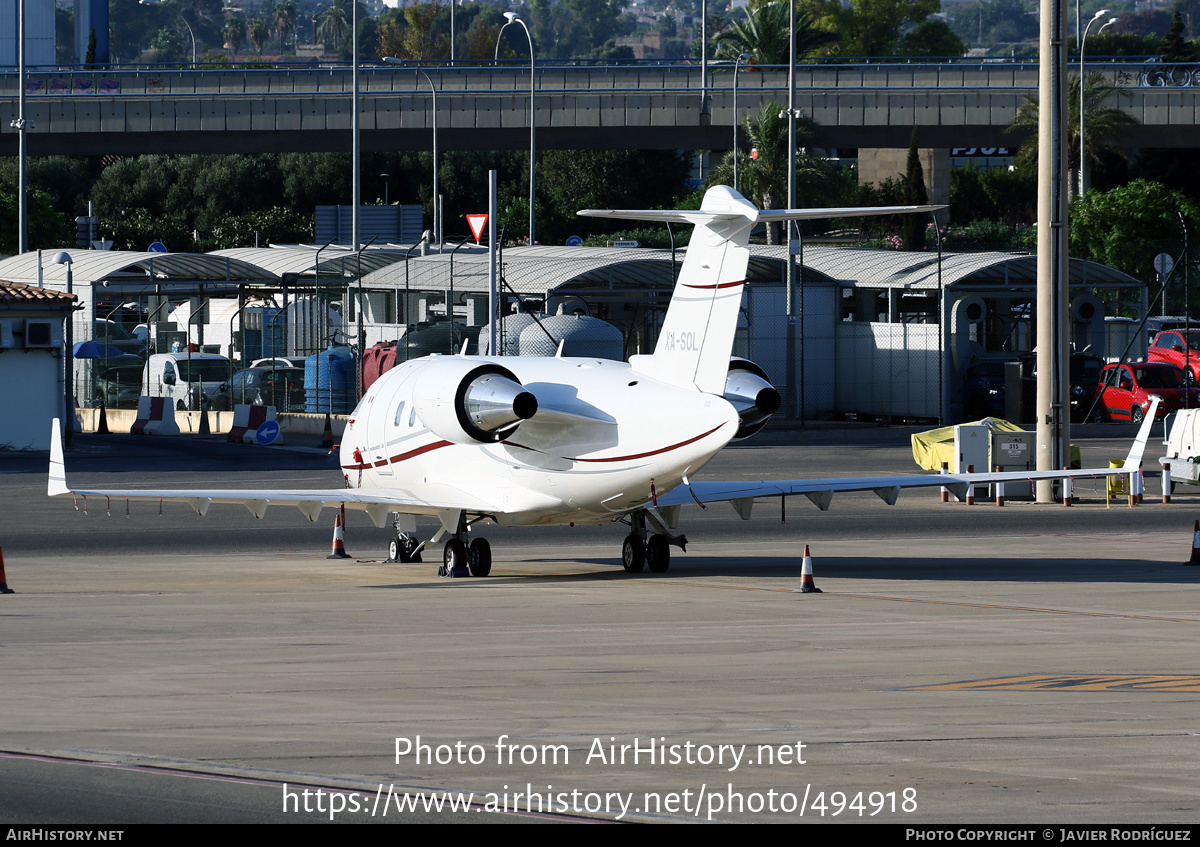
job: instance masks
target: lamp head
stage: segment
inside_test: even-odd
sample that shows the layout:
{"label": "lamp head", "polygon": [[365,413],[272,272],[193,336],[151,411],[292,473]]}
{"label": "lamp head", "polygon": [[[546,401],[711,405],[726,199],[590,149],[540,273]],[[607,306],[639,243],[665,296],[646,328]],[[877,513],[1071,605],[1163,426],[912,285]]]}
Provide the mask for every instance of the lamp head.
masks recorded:
{"label": "lamp head", "polygon": [[508,23],[511,23],[515,21],[520,19],[519,14],[514,12],[505,12],[504,16]]}
{"label": "lamp head", "polygon": [[59,251],[54,257],[53,261],[57,264],[65,264],[69,265],[72,263],[72,259],[69,253],[65,251]]}

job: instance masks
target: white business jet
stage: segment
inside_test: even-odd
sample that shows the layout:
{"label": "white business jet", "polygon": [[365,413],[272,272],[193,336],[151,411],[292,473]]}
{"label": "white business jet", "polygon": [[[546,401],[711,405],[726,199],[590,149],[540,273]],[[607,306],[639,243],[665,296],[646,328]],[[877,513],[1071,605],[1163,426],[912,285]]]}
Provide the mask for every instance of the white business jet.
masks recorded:
{"label": "white business jet", "polygon": [[[240,503],[260,519],[270,505],[291,505],[314,522],[325,506],[364,510],[381,529],[394,514],[390,559],[404,562],[419,561],[422,549],[445,538],[441,575],[486,576],[492,567],[489,542],[471,531],[481,521],[507,526],[623,522],[630,528],[621,550],[625,571],[667,571],[671,545],[685,549],[686,537],[675,532],[681,505],[729,500],[745,520],[756,497],[804,494],[824,511],[836,491],[873,491],[891,505],[904,487],[944,485],[961,497],[970,483],[1128,473],[1139,466],[1154,412],[1150,411],[1123,470],[964,475],[914,475],[751,482],[690,482],[691,478],[728,443],[760,431],[781,402],[760,366],[730,356],[748,263],[750,230],[761,222],[929,211],[940,207],[857,208],[761,211],[734,190],[720,185],[707,191],[699,211],[581,211],[582,216],[691,223],[695,228],[653,355],[634,355],[628,363],[585,358],[430,356],[397,365],[374,383],[348,419],[339,453],[347,488],[316,490],[74,490],[67,486],[58,421],[54,422],[48,494],[186,502],[204,516],[212,503]],[[426,542],[417,537],[416,516],[437,517],[441,528]]]}

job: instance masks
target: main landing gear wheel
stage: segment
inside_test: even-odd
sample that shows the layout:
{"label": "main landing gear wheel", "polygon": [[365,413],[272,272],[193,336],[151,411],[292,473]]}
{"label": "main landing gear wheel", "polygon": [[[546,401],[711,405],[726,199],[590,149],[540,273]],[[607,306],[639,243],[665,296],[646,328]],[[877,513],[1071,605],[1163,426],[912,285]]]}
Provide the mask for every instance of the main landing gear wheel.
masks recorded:
{"label": "main landing gear wheel", "polygon": [[388,551],[388,561],[403,563],[420,563],[422,559],[419,550],[420,543],[414,538],[397,535],[390,540]]}
{"label": "main landing gear wheel", "polygon": [[472,577],[484,577],[490,574],[492,563],[492,556],[489,542],[483,538],[476,538],[471,543],[469,549],[469,566]]}
{"label": "main landing gear wheel", "polygon": [[670,562],[670,550],[668,537],[661,534],[655,534],[649,538],[646,551],[646,562],[650,571],[654,573],[662,573],[668,570]]}
{"label": "main landing gear wheel", "polygon": [[639,536],[631,534],[625,538],[622,548],[622,561],[624,569],[627,573],[642,573],[646,558],[645,544]]}
{"label": "main landing gear wheel", "polygon": [[457,537],[453,537],[446,542],[443,555],[443,565],[439,572],[439,576],[454,577],[468,575],[468,553],[466,545]]}

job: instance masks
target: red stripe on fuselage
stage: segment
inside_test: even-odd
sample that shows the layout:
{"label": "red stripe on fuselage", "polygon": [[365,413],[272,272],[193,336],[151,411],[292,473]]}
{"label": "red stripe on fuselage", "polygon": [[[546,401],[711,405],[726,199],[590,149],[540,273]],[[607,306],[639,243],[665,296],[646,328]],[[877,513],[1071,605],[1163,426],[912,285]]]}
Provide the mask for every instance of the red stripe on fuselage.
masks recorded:
{"label": "red stripe on fuselage", "polygon": [[597,463],[604,463],[639,459],[664,453],[695,442],[720,429],[722,424],[712,429],[691,438],[663,448],[643,453],[614,457],[589,459],[569,457],[570,461]]}
{"label": "red stripe on fuselage", "polygon": [[740,281],[706,285],[695,285],[684,283],[683,286],[688,288],[697,289],[719,289],[730,288],[745,285],[745,280]]}
{"label": "red stripe on fuselage", "polygon": [[389,462],[393,464],[398,463],[433,450],[452,445],[452,442],[446,441],[441,441],[425,445],[392,457],[388,460],[380,460],[373,463],[365,463],[341,466],[347,470],[362,470],[369,469],[373,467],[380,467]]}

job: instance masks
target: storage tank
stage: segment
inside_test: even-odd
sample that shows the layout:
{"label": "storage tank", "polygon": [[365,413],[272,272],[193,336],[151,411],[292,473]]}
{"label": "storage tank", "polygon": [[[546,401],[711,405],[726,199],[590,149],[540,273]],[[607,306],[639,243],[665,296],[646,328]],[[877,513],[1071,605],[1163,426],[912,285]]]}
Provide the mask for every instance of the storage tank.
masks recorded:
{"label": "storage tank", "polygon": [[349,414],[356,400],[357,385],[355,356],[348,346],[331,346],[327,350],[309,356],[305,363],[305,386],[306,396],[305,411],[309,413]]}
{"label": "storage tank", "polygon": [[563,343],[563,357],[597,358],[623,361],[623,338],[620,330],[615,326],[601,319],[575,314],[571,315],[560,314],[540,318],[520,332],[520,356],[555,356],[561,341]]}
{"label": "storage tank", "polygon": [[[520,336],[522,331],[534,322],[533,315],[523,312],[504,315],[497,334],[500,339],[499,348],[504,356],[513,356],[520,355]],[[479,333],[479,341],[478,345],[479,355],[495,355],[490,350],[490,323],[482,327]]]}

